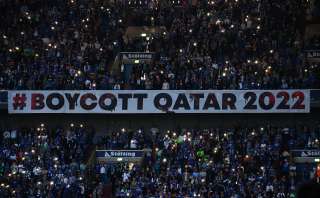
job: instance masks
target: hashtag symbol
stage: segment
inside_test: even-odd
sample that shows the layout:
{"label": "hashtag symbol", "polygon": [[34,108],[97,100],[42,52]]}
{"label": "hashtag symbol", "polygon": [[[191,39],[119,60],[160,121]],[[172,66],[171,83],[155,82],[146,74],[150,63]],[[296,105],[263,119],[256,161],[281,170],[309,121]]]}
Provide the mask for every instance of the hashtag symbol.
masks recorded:
{"label": "hashtag symbol", "polygon": [[24,107],[26,107],[26,99],[27,99],[25,94],[19,94],[17,93],[13,98],[13,104],[14,110],[17,110],[19,107],[19,110],[23,110]]}

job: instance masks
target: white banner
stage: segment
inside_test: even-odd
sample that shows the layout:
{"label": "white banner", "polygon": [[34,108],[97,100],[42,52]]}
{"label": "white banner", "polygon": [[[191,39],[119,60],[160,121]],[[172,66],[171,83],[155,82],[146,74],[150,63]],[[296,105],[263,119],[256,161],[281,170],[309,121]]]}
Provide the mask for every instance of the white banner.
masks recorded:
{"label": "white banner", "polygon": [[128,113],[306,113],[310,112],[310,90],[103,90],[83,90],[81,91],[9,91],[8,106],[9,113],[103,113],[107,114]]}

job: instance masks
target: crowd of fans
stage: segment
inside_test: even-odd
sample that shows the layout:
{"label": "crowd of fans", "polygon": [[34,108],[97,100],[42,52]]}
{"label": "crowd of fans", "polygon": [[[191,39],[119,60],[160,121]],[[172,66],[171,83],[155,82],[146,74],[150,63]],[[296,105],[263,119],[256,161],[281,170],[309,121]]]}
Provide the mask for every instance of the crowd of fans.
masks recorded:
{"label": "crowd of fans", "polygon": [[[0,29],[0,89],[270,89],[319,88],[319,65],[306,62],[303,50],[304,19],[308,2],[303,0],[291,1],[258,0],[172,1],[157,1],[153,0],[139,1],[128,0],[116,1],[63,0],[45,1],[0,1],[1,20]],[[149,64],[134,64],[129,76],[125,77],[121,71],[117,72],[111,69],[116,56],[121,51],[155,52],[154,60]],[[126,38],[126,29],[130,26],[138,26],[165,27],[165,31],[146,34],[137,38]],[[118,68],[127,67],[119,62]]]}
{"label": "crowd of fans", "polygon": [[[304,125],[293,127],[278,127],[270,125],[259,126],[261,127],[249,128],[240,127],[224,128],[200,129],[179,129],[163,131],[154,128],[149,131],[139,130],[131,131],[124,129],[118,132],[114,132],[101,139],[98,148],[103,149],[123,149],[130,150],[151,149],[153,153],[147,153],[141,164],[121,163],[116,164],[104,163],[97,164],[96,171],[100,178],[100,182],[112,183],[116,197],[205,197],[223,198],[230,197],[235,198],[248,197],[257,198],[274,197],[281,198],[294,197],[298,184],[315,177],[316,164],[306,164],[299,166],[294,162],[290,150],[295,149],[319,149],[320,126],[310,128]],[[95,189],[95,193],[99,194],[100,190]]]}
{"label": "crowd of fans", "polygon": [[310,20],[319,19],[320,15],[320,2],[317,0],[308,0],[309,4],[307,11],[308,17],[309,15]]}
{"label": "crowd of fans", "polygon": [[92,130],[82,126],[76,126],[73,124],[66,130],[61,128],[49,129],[43,124],[37,128],[28,128],[3,130],[0,139],[0,197],[59,197],[63,198],[72,197],[86,197],[89,191],[85,182],[86,173],[85,156],[88,152],[92,143],[92,139],[94,134]]}
{"label": "crowd of fans", "polygon": [[320,35],[315,35],[313,36],[307,40],[306,44],[306,48],[310,50],[320,50]]}
{"label": "crowd of fans", "polygon": [[[240,127],[198,129],[194,128],[190,129],[178,128],[164,131],[157,128],[132,130],[123,129],[105,134],[99,134],[94,138],[94,129],[80,125],[71,124],[67,129],[59,128],[49,128],[42,124],[37,128],[3,129],[0,139],[0,196],[7,197],[101,197],[104,192],[105,185],[111,184],[113,194],[117,197],[197,197],[231,198],[252,197],[257,198],[274,197],[281,198],[294,197],[298,186],[302,183],[316,177],[316,163],[295,164],[291,150],[296,149],[320,149],[320,125],[314,125],[310,128],[306,125],[298,125],[294,127],[281,127],[268,124],[256,127]],[[93,153],[95,148],[111,150],[142,150],[146,151],[140,162],[121,162],[111,163],[97,161],[94,167],[94,161],[88,162],[88,156]],[[97,177],[87,172],[95,172]]]}

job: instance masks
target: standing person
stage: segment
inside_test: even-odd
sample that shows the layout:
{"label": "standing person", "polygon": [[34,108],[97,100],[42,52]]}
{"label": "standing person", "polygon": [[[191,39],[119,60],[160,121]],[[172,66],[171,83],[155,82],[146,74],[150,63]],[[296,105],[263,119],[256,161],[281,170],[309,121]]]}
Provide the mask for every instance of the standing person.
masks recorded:
{"label": "standing person", "polygon": [[320,164],[318,164],[316,170],[316,179],[317,183],[320,183]]}

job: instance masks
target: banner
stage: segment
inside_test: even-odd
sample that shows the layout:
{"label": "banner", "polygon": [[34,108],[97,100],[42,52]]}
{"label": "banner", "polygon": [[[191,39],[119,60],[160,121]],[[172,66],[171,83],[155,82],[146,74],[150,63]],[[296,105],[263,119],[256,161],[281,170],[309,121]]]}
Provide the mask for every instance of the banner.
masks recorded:
{"label": "banner", "polygon": [[311,62],[320,62],[320,50],[307,50],[305,51],[307,60]]}
{"label": "banner", "polygon": [[310,110],[310,90],[104,90],[84,90],[82,91],[9,91],[8,108],[9,113],[95,113],[112,114],[143,113],[157,114],[162,113],[308,113]]}
{"label": "banner", "polygon": [[135,59],[139,60],[143,60],[145,59],[149,60],[153,58],[153,53],[147,52],[123,52],[119,53],[121,54],[123,59],[125,60],[130,59],[137,60]]}
{"label": "banner", "polygon": [[141,161],[144,156],[145,152],[144,150],[96,150],[96,155],[97,161],[102,162],[111,162],[115,163],[120,162],[137,162]]}
{"label": "banner", "polygon": [[303,150],[293,150],[291,151],[293,158],[296,163],[316,163],[320,162],[320,150],[313,149],[307,150],[309,149],[305,149]]}

